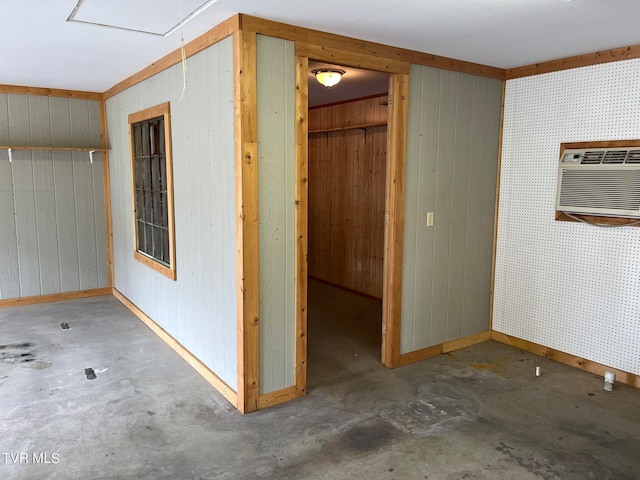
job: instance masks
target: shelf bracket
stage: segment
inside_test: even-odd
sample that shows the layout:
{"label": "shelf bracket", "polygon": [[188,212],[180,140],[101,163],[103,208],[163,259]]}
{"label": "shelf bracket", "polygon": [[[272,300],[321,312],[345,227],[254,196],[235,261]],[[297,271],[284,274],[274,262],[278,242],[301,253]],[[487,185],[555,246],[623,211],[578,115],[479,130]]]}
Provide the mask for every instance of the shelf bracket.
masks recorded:
{"label": "shelf bracket", "polygon": [[89,156],[90,162],[93,166],[94,160],[93,154],[95,153],[95,150],[90,150],[89,152]]}
{"label": "shelf bracket", "polygon": [[12,149],[10,148],[8,149],[8,153],[9,163],[11,164],[13,160],[12,155]]}

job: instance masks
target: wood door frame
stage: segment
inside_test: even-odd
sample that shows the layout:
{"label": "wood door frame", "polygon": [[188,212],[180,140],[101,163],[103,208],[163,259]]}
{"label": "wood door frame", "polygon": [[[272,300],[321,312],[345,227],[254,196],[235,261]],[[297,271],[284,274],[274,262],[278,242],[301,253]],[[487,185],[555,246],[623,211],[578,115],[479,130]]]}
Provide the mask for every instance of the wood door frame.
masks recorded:
{"label": "wood door frame", "polygon": [[295,288],[296,292],[295,331],[296,343],[295,366],[295,389],[297,397],[306,394],[307,366],[307,268],[308,234],[308,59],[335,64],[390,73],[389,90],[389,113],[387,127],[387,162],[385,196],[384,258],[383,275],[383,307],[381,363],[389,368],[400,367],[401,339],[402,264],[405,193],[405,177],[408,112],[409,63],[355,52],[296,42],[296,96],[295,101],[296,123],[296,210],[295,231],[296,245]]}

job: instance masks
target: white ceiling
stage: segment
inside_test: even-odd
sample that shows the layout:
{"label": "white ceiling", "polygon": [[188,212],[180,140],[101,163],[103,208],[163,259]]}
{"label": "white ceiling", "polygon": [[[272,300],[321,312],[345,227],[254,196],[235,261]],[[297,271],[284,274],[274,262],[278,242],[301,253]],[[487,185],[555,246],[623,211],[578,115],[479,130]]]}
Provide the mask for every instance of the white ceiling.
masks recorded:
{"label": "white ceiling", "polygon": [[[236,13],[244,13],[268,19],[381,43],[503,68],[513,67],[607,49],[640,44],[640,0],[406,0],[395,2],[387,0],[218,0],[184,26],[184,40],[188,42]],[[180,30],[168,37],[66,21],[78,0],[0,0],[0,84],[69,89],[102,92],[180,46]],[[85,0],[75,18],[164,33],[169,26],[180,21],[180,0]],[[184,17],[206,0],[182,0]]]}

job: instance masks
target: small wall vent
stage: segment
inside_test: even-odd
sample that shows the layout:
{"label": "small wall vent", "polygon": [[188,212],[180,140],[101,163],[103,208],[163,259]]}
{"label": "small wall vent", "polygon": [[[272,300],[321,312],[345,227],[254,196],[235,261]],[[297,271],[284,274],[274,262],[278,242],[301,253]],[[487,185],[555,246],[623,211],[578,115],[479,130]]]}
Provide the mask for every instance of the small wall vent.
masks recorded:
{"label": "small wall vent", "polygon": [[556,210],[564,213],[635,218],[640,218],[640,147],[615,147],[617,148],[587,149],[567,149],[562,151],[558,169],[558,181],[556,203]]}

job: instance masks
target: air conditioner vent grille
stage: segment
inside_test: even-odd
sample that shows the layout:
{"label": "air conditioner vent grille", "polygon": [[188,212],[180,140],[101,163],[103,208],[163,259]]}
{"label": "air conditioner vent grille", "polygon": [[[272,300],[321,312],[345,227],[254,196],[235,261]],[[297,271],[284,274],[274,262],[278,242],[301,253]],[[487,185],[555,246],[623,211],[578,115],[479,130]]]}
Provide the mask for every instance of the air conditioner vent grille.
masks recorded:
{"label": "air conditioner vent grille", "polygon": [[640,164],[640,150],[629,150],[626,162],[628,164]]}
{"label": "air conditioner vent grille", "polygon": [[602,163],[607,164],[623,164],[627,156],[628,150],[610,150],[606,152]]}
{"label": "air conditioner vent grille", "polygon": [[600,151],[588,151],[584,152],[582,159],[581,164],[600,164],[604,157],[605,151],[604,150]]}
{"label": "air conditioner vent grille", "polygon": [[[571,212],[576,207],[583,211],[588,211],[592,209],[599,209],[633,211],[640,213],[640,169],[632,171],[626,170],[585,170],[567,169],[563,172],[559,203],[559,208]],[[596,214],[597,210],[593,210]]]}

